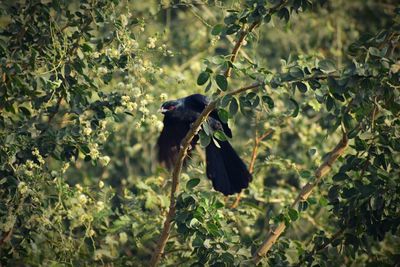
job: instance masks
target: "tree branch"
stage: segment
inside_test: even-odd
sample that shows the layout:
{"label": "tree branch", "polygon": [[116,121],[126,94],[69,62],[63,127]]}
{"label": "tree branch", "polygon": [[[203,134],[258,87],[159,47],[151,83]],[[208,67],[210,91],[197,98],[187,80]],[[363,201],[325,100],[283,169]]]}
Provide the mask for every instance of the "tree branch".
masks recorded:
{"label": "tree branch", "polygon": [[[310,195],[312,191],[318,184],[325,175],[328,174],[331,169],[333,164],[344,152],[347,147],[348,143],[348,136],[344,133],[342,138],[336,146],[328,155],[322,164],[317,169],[314,174],[315,178],[313,182],[309,182],[304,186],[291,206],[293,208],[301,201],[305,201]],[[286,228],[285,222],[281,222],[275,229],[271,230],[265,239],[262,244],[253,256],[253,263],[258,264],[261,260],[271,248]]]}
{"label": "tree branch", "polygon": [[6,232],[4,232],[0,239],[0,247],[11,239],[12,234],[13,230],[13,227],[12,229]]}

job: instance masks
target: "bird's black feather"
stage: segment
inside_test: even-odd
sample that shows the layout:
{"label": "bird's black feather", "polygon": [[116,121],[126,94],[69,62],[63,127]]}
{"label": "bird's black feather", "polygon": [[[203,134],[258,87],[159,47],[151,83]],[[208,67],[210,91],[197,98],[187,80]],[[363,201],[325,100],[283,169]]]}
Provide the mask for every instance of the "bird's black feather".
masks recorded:
{"label": "bird's black feather", "polygon": [[212,180],[214,189],[226,195],[230,195],[235,193],[239,193],[242,189],[247,188],[250,181],[251,181],[252,177],[244,163],[227,141],[214,141],[219,143],[220,148],[216,146],[214,142],[211,142],[206,148],[206,162],[207,164],[206,169],[207,177]]}
{"label": "bird's black feather", "polygon": [[[194,94],[187,97],[186,97],[184,102],[186,107],[199,113],[201,113],[204,109],[209,103],[209,101],[207,97],[203,95],[199,94]],[[232,138],[232,133],[227,123],[221,121],[219,117],[218,113],[215,109],[210,113],[209,117],[219,122],[222,126],[224,132],[228,137]]]}
{"label": "bird's black feather", "polygon": [[[171,169],[174,165],[177,159],[182,140],[190,129],[191,124],[198,118],[200,114],[209,103],[209,101],[206,96],[199,94],[195,94],[187,97],[164,103],[162,106],[164,113],[164,127],[157,142],[158,152],[158,160],[168,168]],[[206,170],[208,178],[212,180],[214,189],[226,195],[237,193],[246,188],[251,180],[251,176],[246,166],[231,146],[228,141],[217,141],[220,147],[218,147],[212,142],[206,147],[206,160],[207,165]],[[209,117],[209,124],[215,130],[223,130],[228,137],[232,137],[232,133],[227,123],[222,122],[219,117],[217,111],[213,110]],[[191,145],[191,149],[193,149],[198,140],[197,134],[193,139]]]}
{"label": "bird's black feather", "polygon": [[[158,161],[163,164],[169,169],[173,167],[178,156],[179,151],[182,140],[190,128],[190,124],[185,121],[176,120],[168,116],[165,116],[163,122],[164,126],[162,131],[159,137],[157,142],[158,154]],[[190,150],[194,148],[199,136],[195,136],[192,141],[191,148]]]}

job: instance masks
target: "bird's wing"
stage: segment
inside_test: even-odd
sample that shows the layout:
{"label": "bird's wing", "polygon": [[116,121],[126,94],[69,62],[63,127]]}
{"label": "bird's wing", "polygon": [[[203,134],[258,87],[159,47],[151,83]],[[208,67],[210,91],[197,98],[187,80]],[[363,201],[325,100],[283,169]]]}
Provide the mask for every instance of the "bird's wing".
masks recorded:
{"label": "bird's wing", "polygon": [[[209,101],[207,97],[203,95],[199,94],[193,94],[195,95],[188,96],[186,99],[185,104],[191,109],[199,113],[201,113],[204,109],[209,103]],[[222,126],[222,128],[224,132],[228,137],[232,138],[232,133],[227,123],[221,121],[219,117],[218,113],[215,109],[210,113],[209,117],[219,122]]]}
{"label": "bird's wing", "polygon": [[[169,169],[172,169],[177,159],[179,153],[180,147],[182,140],[186,135],[190,128],[190,123],[184,121],[178,120],[165,116],[163,121],[164,125],[163,129],[161,133],[157,142],[158,154],[158,161],[163,164]],[[192,146],[189,150],[193,149],[198,139],[197,135],[192,141]]]}

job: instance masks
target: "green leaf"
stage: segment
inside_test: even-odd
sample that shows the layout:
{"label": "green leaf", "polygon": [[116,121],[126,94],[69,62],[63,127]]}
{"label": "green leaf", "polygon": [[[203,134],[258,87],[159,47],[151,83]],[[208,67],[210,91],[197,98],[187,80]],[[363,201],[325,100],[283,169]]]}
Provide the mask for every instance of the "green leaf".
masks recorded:
{"label": "green leaf", "polygon": [[356,138],[354,137],[358,136],[359,133],[361,129],[358,127],[356,127],[352,129],[348,134],[348,138],[351,139]]}
{"label": "green leaf", "polygon": [[309,202],[307,201],[303,201],[299,202],[302,203],[302,211],[303,211],[307,210],[309,206]]}
{"label": "green leaf", "polygon": [[319,204],[324,207],[325,206],[327,206],[329,202],[327,199],[322,196],[321,196],[319,200]]}
{"label": "green leaf", "polygon": [[370,55],[378,57],[383,57],[384,55],[383,56],[381,52],[378,48],[374,47],[369,47],[368,51]]}
{"label": "green leaf", "polygon": [[200,237],[197,234],[194,240],[193,239],[192,245],[194,248],[199,247],[203,247],[204,240]]}
{"label": "green leaf", "polygon": [[284,7],[280,9],[277,14],[280,19],[285,20],[286,23],[288,23],[290,16],[289,10],[286,8]]}
{"label": "green leaf", "polygon": [[333,110],[331,109],[333,108],[335,104],[335,100],[331,97],[328,95],[326,101],[326,105],[327,111]]}
{"label": "green leaf", "polygon": [[208,146],[211,140],[211,139],[204,131],[200,131],[199,134],[199,138],[201,147],[205,148],[206,147]]}
{"label": "green leaf", "polygon": [[91,52],[94,50],[89,46],[91,45],[89,45],[85,43],[86,44],[82,44],[81,47],[84,52]]}
{"label": "green leaf", "polygon": [[78,47],[76,50],[76,52],[78,56],[80,59],[84,59],[84,55],[81,49]]}
{"label": "green leaf", "polygon": [[309,206],[309,202],[307,201],[301,201],[300,203],[299,201],[298,210],[299,212],[307,210],[308,206]]}
{"label": "green leaf", "polygon": [[218,86],[222,91],[226,91],[228,87],[228,83],[226,77],[223,75],[218,74],[216,77],[216,82]]}
{"label": "green leaf", "polygon": [[218,25],[215,25],[211,31],[211,34],[214,35],[219,35],[222,31],[224,27],[224,25],[220,24],[216,24]]}
{"label": "green leaf", "polygon": [[296,82],[295,84],[298,89],[301,93],[305,93],[307,92],[307,88],[306,84],[305,84],[301,82]]}
{"label": "green leaf", "polygon": [[289,69],[289,71],[290,76],[292,76],[294,78],[302,78],[304,77],[304,73],[302,69],[300,67],[296,66]]}
{"label": "green leaf", "polygon": [[31,114],[30,110],[25,107],[21,106],[17,108],[19,109],[19,111],[23,113],[26,117],[30,117],[31,115]]}
{"label": "green leaf", "polygon": [[260,103],[260,96],[259,98],[258,94],[252,102],[252,108],[256,108]]}
{"label": "green leaf", "polygon": [[232,24],[236,22],[238,18],[238,14],[235,12],[234,12],[230,14],[224,18],[224,23],[227,25]]}
{"label": "green leaf", "polygon": [[344,125],[347,130],[349,130],[353,129],[354,125],[353,117],[348,113],[346,113],[345,115],[344,113],[342,120]]}
{"label": "green leaf", "polygon": [[299,113],[300,108],[298,103],[297,102],[297,101],[292,98],[289,99],[291,103],[295,106],[293,113],[290,115],[293,117],[297,117]]}
{"label": "green leaf", "polygon": [[346,199],[349,199],[355,197],[358,193],[358,191],[353,187],[349,188],[344,188],[342,193],[341,196]]}
{"label": "green leaf", "polygon": [[217,209],[223,208],[225,205],[221,202],[217,200],[214,204],[214,207]]}
{"label": "green leaf", "polygon": [[271,20],[271,16],[272,15],[268,14],[264,17],[264,21],[266,24],[270,22]]}
{"label": "green leaf", "polygon": [[194,179],[190,179],[186,184],[186,188],[189,190],[191,190],[195,187],[200,183],[200,179],[198,178],[192,178]]}
{"label": "green leaf", "polygon": [[350,178],[346,173],[340,172],[336,174],[332,177],[332,180],[337,182],[340,181],[348,180],[349,182]]}
{"label": "green leaf", "polygon": [[233,97],[230,103],[229,110],[230,115],[232,116],[236,114],[238,110],[239,106],[236,98]]}
{"label": "green leaf", "polygon": [[210,81],[207,85],[205,89],[205,92],[207,92],[211,89],[212,83],[211,79]]}
{"label": "green leaf", "polygon": [[207,224],[207,229],[209,233],[213,236],[218,236],[219,234],[219,229],[220,229],[216,224],[209,222]]}
{"label": "green leaf", "polygon": [[216,139],[212,138],[211,137],[212,141],[217,148],[221,148],[220,144],[219,143]]}
{"label": "green leaf", "polygon": [[331,202],[335,201],[338,198],[339,194],[339,186],[335,185],[336,186],[332,186],[329,190],[328,193],[328,197]]}
{"label": "green leaf", "polygon": [[219,109],[218,111],[218,115],[222,122],[227,123],[229,118],[229,112],[223,109]]}
{"label": "green leaf", "polygon": [[112,77],[112,73],[110,72],[102,76],[102,79],[105,84],[107,84],[111,81]]}
{"label": "green leaf", "polygon": [[205,71],[204,71],[200,73],[197,80],[197,84],[200,85],[204,85],[208,80],[210,76],[210,73]]}
{"label": "green leaf", "polygon": [[299,214],[297,210],[290,208],[289,207],[288,214],[289,216],[292,221],[296,221],[299,217]]}
{"label": "green leaf", "polygon": [[202,126],[204,131],[207,135],[211,136],[213,132],[213,131],[210,125],[209,124],[208,120],[206,121],[202,124]]}
{"label": "green leaf", "polygon": [[359,137],[355,137],[355,144],[354,142],[355,146],[355,149],[358,151],[362,151],[366,149],[367,148],[367,144],[363,139],[362,141]]}
{"label": "green leaf", "polygon": [[262,98],[263,102],[267,104],[270,109],[273,109],[274,107],[274,102],[272,98],[266,95],[262,96]]}
{"label": "green leaf", "polygon": [[232,25],[231,25],[227,28],[226,33],[227,35],[231,35],[231,34],[235,33],[241,29],[240,25],[234,24]]}
{"label": "green leaf", "polygon": [[309,178],[313,175],[312,174],[311,172],[307,170],[302,170],[304,171],[300,171],[300,176],[303,178]]}
{"label": "green leaf", "polygon": [[313,90],[319,89],[321,86],[321,84],[317,81],[319,80],[313,79],[309,80],[308,82],[310,86]]}
{"label": "green leaf", "polygon": [[316,198],[313,197],[309,197],[307,200],[307,202],[311,205],[313,205],[317,203],[317,202]]}
{"label": "green leaf", "polygon": [[[36,123],[35,126],[36,129],[41,131],[45,130],[48,126],[46,123]],[[78,137],[79,135],[79,130],[80,130],[78,126]]]}
{"label": "green leaf", "polygon": [[232,95],[229,94],[225,96],[221,99],[220,104],[221,107],[226,107],[228,105],[232,98]]}
{"label": "green leaf", "polygon": [[336,71],[336,69],[335,65],[332,61],[328,60],[325,59],[318,62],[318,65],[319,69],[325,73],[331,73]]}
{"label": "green leaf", "polygon": [[257,96],[258,95],[254,92],[250,92],[244,97],[248,100],[251,100]]}
{"label": "green leaf", "polygon": [[227,139],[227,138],[224,132],[220,130],[218,130],[214,132],[214,137],[219,140],[222,141],[226,141]]}

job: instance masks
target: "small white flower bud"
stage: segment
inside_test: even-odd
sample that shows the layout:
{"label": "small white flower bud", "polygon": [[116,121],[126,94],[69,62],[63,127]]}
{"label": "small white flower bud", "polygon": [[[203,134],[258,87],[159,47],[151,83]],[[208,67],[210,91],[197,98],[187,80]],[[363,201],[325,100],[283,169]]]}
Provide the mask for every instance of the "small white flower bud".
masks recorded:
{"label": "small white flower bud", "polygon": [[100,163],[102,166],[106,166],[108,165],[110,161],[110,157],[108,156],[104,156],[99,158]]}
{"label": "small white flower bud", "polygon": [[119,242],[122,244],[124,244],[128,241],[128,237],[126,233],[125,232],[121,232],[120,234],[119,232]]}
{"label": "small white flower bud", "polygon": [[85,194],[80,194],[78,198],[79,202],[79,203],[83,205],[87,203],[87,198]]}

